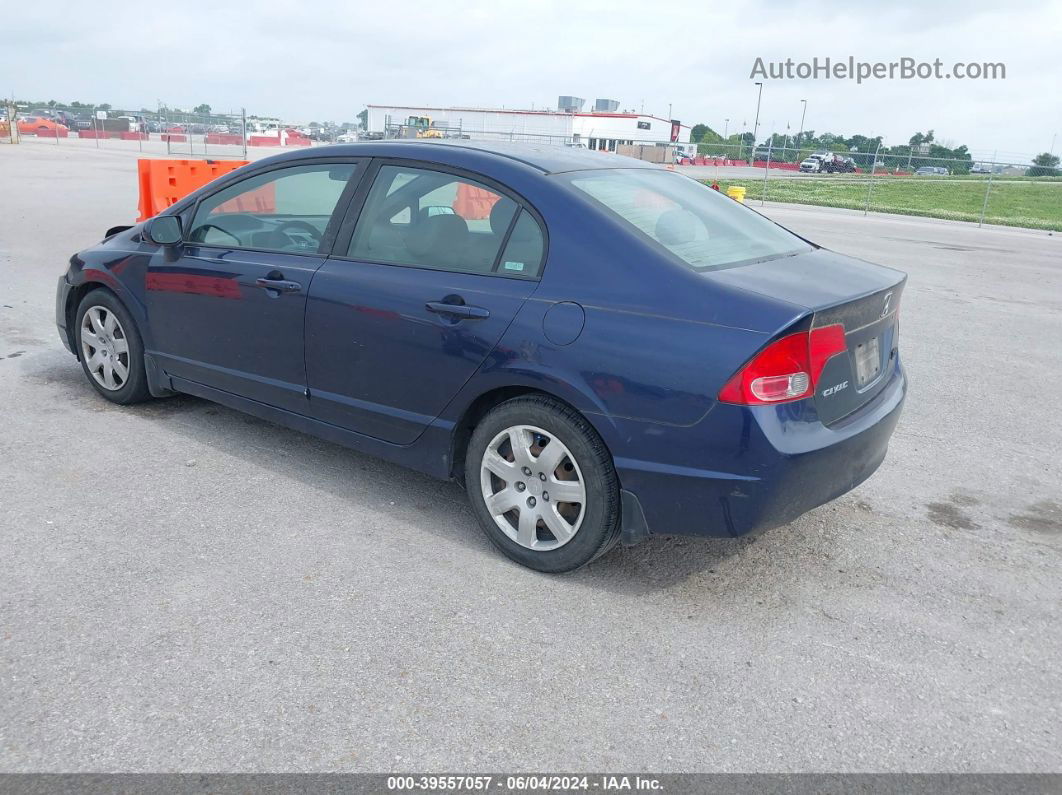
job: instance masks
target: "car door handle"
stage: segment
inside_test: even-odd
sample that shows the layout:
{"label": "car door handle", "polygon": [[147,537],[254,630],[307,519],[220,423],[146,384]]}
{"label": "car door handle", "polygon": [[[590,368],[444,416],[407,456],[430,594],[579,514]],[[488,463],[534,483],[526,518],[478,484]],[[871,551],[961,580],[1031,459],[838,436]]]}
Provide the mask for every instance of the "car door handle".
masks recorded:
{"label": "car door handle", "polygon": [[489,310],[483,307],[460,304],[455,304],[440,302],[428,302],[424,305],[428,311],[439,314],[444,314],[462,318],[473,319],[484,319],[490,316]]}
{"label": "car door handle", "polygon": [[257,287],[284,293],[293,293],[301,291],[302,285],[296,282],[280,279],[258,278],[255,283]]}

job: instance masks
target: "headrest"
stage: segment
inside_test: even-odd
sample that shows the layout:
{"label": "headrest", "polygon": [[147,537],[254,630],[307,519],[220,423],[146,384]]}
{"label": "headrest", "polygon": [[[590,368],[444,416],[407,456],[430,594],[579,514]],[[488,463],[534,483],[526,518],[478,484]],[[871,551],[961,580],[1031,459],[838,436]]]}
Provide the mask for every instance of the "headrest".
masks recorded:
{"label": "headrest", "polygon": [[703,224],[697,216],[686,210],[677,208],[666,211],[660,215],[655,227],[655,236],[658,241],[666,245],[677,245],[691,242],[696,238],[698,225],[703,229]]}
{"label": "headrest", "polygon": [[443,254],[463,252],[468,236],[468,226],[464,219],[455,214],[442,214],[421,218],[412,230],[407,242],[408,250],[416,256],[422,257],[432,252]]}
{"label": "headrest", "polygon": [[507,197],[500,197],[494,204],[491,209],[489,217],[490,228],[493,234],[500,236],[505,234],[511,221],[516,208],[516,203]]}

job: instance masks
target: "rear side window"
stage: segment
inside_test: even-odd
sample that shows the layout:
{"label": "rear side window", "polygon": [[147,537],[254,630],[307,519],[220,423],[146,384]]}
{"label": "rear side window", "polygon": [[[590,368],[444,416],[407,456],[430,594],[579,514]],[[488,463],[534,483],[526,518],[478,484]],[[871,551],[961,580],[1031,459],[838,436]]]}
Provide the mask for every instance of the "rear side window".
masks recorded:
{"label": "rear side window", "polygon": [[544,240],[538,223],[527,210],[522,210],[503,252],[498,270],[502,274],[537,278],[540,274],[544,251]]}
{"label": "rear side window", "polygon": [[536,220],[511,199],[478,182],[447,173],[426,169],[387,165],[379,170],[358,220],[348,251],[349,258],[367,261],[451,271],[536,279],[540,271],[544,247],[542,233]]}
{"label": "rear side window", "polygon": [[812,249],[809,245],[796,236],[707,186],[673,172],[651,169],[613,169],[575,172],[566,177],[574,187],[586,194],[631,226],[697,270],[715,269],[748,261],[775,258]]}
{"label": "rear side window", "polygon": [[317,252],[325,231],[341,195],[356,167],[351,163],[298,166],[275,170],[246,179],[202,200],[196,210],[188,235],[188,241],[224,247],[305,253]]}

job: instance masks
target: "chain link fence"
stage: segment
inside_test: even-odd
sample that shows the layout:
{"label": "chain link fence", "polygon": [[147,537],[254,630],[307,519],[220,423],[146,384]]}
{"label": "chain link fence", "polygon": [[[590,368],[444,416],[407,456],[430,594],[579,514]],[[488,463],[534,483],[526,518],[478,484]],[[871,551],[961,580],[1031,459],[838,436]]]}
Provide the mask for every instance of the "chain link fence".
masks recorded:
{"label": "chain link fence", "polygon": [[865,213],[880,212],[1062,231],[1062,173],[1057,168],[1030,166],[1032,156],[979,158],[969,154],[961,157],[937,157],[919,153],[906,146],[897,154],[878,144],[873,151],[834,151],[764,147],[750,148],[713,145],[708,153],[682,162],[707,167],[691,169],[691,174],[725,191],[733,186],[745,187],[747,199],[761,204],[771,201],[853,209]]}
{"label": "chain link fence", "polygon": [[127,150],[178,157],[222,158],[247,158],[248,123],[243,112],[217,113],[196,113],[170,110],[161,106],[154,110],[143,108],[138,110],[114,108],[109,105],[70,105],[52,104],[36,107],[17,106],[8,102],[0,119],[0,140],[6,143],[43,143],[59,146],[86,146]]}

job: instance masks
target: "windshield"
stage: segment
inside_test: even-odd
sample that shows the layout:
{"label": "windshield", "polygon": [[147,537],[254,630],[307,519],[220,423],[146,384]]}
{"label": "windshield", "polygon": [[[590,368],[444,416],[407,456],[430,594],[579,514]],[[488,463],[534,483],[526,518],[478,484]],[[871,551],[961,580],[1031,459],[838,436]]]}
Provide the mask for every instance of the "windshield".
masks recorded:
{"label": "windshield", "polygon": [[563,176],[575,187],[696,270],[715,269],[753,260],[771,259],[810,250],[811,246],[796,236],[717,191],[692,179],[669,171],[650,169],[617,169],[572,172]]}

